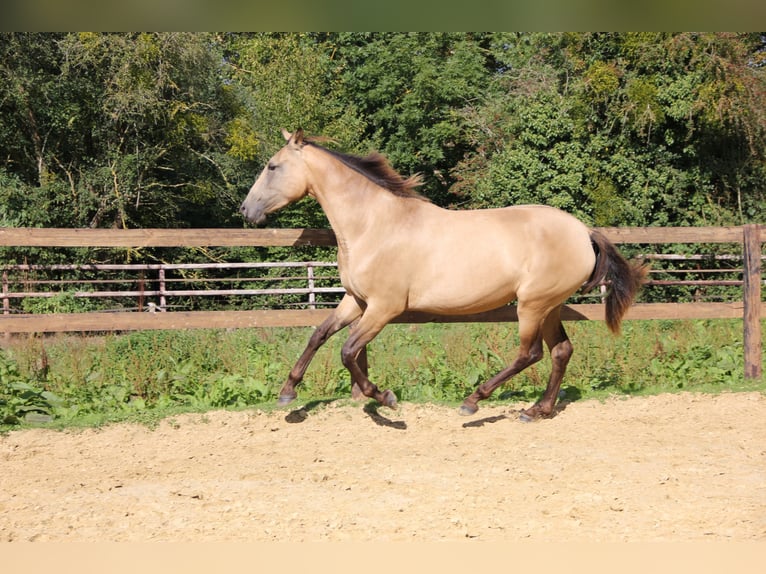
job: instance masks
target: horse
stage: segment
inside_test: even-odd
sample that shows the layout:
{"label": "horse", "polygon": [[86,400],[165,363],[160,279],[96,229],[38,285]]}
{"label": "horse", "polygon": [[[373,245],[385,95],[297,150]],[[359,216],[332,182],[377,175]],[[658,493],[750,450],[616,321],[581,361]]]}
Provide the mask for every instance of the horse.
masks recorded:
{"label": "horse", "polygon": [[325,139],[306,136],[301,128],[292,133],[282,129],[286,144],[270,159],[253,184],[239,210],[247,222],[263,225],[268,215],[308,195],[320,204],[337,238],[338,269],[345,295],[330,315],[313,333],[279,393],[279,404],[287,405],[297,397],[296,389],[316,352],[334,333],[349,326],[349,336],[342,346],[341,361],[364,396],[395,409],[398,401],[392,390],[381,391],[367,378],[365,348],[389,322],[407,310],[440,315],[464,315],[488,311],[516,301],[520,344],[513,362],[466,397],[459,409],[460,415],[475,415],[479,401],[489,398],[498,387],[543,357],[543,342],[550,351],[552,368],[543,397],[520,414],[526,421],[552,415],[562,380],[574,348],[559,317],[563,303],[578,290],[585,292],[606,281],[611,285],[605,298],[605,320],[609,330],[619,335],[621,321],[645,279],[647,267],[625,259],[605,236],[564,211],[549,206],[523,205],[489,209],[455,210],[438,207],[415,190],[422,182],[420,175],[405,177],[394,170],[384,155],[374,152],[366,156],[349,155],[320,145]]}

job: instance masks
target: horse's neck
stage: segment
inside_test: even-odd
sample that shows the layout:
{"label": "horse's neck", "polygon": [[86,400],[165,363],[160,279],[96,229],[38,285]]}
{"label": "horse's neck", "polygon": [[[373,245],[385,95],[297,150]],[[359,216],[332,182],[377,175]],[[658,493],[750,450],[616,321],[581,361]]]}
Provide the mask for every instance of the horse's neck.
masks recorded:
{"label": "horse's neck", "polygon": [[392,210],[395,211],[397,201],[403,201],[387,191],[377,186],[362,176],[355,173],[348,173],[344,167],[343,171],[329,174],[326,172],[312,185],[314,198],[319,202],[333,229],[338,240],[338,247],[342,250],[348,249],[375,225],[379,225],[392,217]]}
{"label": "horse's neck", "polygon": [[325,189],[316,196],[337,238],[338,248],[342,251],[347,251],[362,238],[364,234],[369,232],[376,220],[376,213],[381,215],[377,193],[367,193],[371,190],[358,187],[349,188],[335,187]]}

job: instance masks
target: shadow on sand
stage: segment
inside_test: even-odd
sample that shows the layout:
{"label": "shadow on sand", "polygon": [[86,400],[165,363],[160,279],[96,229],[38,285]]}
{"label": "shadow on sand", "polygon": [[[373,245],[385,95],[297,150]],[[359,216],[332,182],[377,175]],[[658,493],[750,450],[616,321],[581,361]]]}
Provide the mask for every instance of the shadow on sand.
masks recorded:
{"label": "shadow on sand", "polygon": [[379,413],[380,405],[370,402],[364,406],[363,410],[377,425],[400,430],[407,430],[407,423],[403,421],[393,421]]}
{"label": "shadow on sand", "polygon": [[575,387],[570,386],[562,391],[561,398],[550,415],[534,419],[527,417],[521,409],[512,409],[506,414],[491,416],[467,422],[462,425],[463,428],[478,428],[504,420],[509,419],[514,419],[527,423],[554,418],[568,407],[572,403],[582,398],[582,394],[580,390]]}
{"label": "shadow on sand", "polygon": [[[540,419],[531,419],[525,416],[522,409],[511,409],[508,413],[486,417],[462,423],[462,428],[479,428],[505,420],[516,419],[522,422],[535,422]],[[371,401],[363,407],[363,412],[367,414],[373,422],[379,426],[402,430],[407,430],[407,423],[401,420],[395,421],[390,419],[379,412],[381,405]],[[285,421],[292,424],[303,423],[308,417],[310,412],[322,406],[335,402],[335,398],[310,401],[303,406],[289,412],[285,417]],[[576,387],[567,387],[562,393],[562,397],[555,407],[553,412],[542,419],[552,419],[562,412],[572,403],[580,399],[582,395]]]}
{"label": "shadow on sand", "polygon": [[[292,424],[296,424],[303,423],[309,416],[310,412],[322,406],[335,402],[335,399],[324,399],[311,401],[302,406],[291,411],[285,416],[285,422]],[[371,418],[374,423],[380,426],[401,430],[407,430],[406,422],[402,421],[394,421],[379,413],[380,405],[370,402],[363,407],[363,411]]]}
{"label": "shadow on sand", "polygon": [[303,406],[293,410],[285,416],[285,421],[292,424],[302,423],[308,418],[309,412],[321,406],[334,402],[334,399],[326,399],[322,400],[318,400],[310,401]]}

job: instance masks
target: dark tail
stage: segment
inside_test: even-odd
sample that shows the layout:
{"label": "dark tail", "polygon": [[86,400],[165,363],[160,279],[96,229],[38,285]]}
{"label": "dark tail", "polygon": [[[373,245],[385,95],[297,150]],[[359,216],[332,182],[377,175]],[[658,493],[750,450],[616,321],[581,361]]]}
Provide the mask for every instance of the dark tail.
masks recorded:
{"label": "dark tail", "polygon": [[590,238],[597,256],[596,264],[590,279],[580,290],[585,293],[606,280],[610,283],[606,299],[606,313],[605,320],[608,327],[614,334],[619,334],[622,319],[642,285],[646,280],[648,265],[626,260],[613,244],[604,235],[597,231],[591,229]]}

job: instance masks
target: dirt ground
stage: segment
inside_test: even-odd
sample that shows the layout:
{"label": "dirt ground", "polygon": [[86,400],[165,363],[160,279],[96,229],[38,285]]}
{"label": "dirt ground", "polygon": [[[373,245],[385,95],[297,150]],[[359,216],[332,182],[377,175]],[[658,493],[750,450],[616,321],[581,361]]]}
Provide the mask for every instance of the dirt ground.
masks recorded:
{"label": "dirt ground", "polygon": [[484,540],[641,541],[766,540],[766,396],[759,393],[735,393],[716,396],[686,394],[570,403],[553,418],[528,424],[518,420],[518,409],[529,405],[484,407],[472,418],[459,417],[455,409],[430,405],[401,404],[397,411],[350,403],[302,404],[276,412],[217,412],[173,417],[153,429],[127,423],[79,431],[23,430],[0,437],[0,541],[427,541]]}

